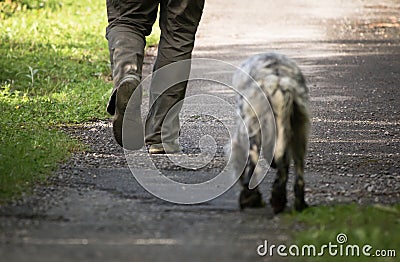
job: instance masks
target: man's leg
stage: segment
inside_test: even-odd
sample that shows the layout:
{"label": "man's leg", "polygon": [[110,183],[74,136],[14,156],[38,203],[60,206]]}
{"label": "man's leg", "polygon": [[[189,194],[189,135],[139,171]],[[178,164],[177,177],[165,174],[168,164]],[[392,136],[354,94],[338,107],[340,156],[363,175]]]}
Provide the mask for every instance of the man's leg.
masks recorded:
{"label": "man's leg", "polygon": [[[187,82],[190,72],[190,61],[191,55],[194,45],[196,31],[201,18],[204,5],[204,0],[161,0],[160,7],[160,21],[161,35],[158,50],[158,54],[154,69],[154,73],[150,91],[150,110],[146,122],[145,135],[146,144],[150,146],[150,153],[158,153],[159,144],[163,142],[169,144],[173,144],[178,137],[180,128],[178,115],[182,105],[180,102],[184,99],[186,90]],[[171,64],[179,61],[184,61],[177,64]]]}
{"label": "man's leg", "polygon": [[[159,0],[136,1],[136,2],[120,0],[107,0],[107,11],[109,24],[107,28],[106,37],[108,41],[114,86],[107,108],[107,111],[113,116],[113,131],[117,142],[122,146],[122,129],[124,117],[129,120],[129,125],[124,124],[129,127],[129,131],[137,131],[132,134],[134,142],[129,147],[129,149],[135,149],[140,148],[143,143],[143,126],[140,113],[141,97],[142,93],[140,89],[134,92],[139,84],[141,79],[145,42],[145,36],[150,34],[152,26],[156,18]],[[131,101],[133,104],[130,108],[129,112],[125,112],[130,98],[133,93],[135,94]]]}

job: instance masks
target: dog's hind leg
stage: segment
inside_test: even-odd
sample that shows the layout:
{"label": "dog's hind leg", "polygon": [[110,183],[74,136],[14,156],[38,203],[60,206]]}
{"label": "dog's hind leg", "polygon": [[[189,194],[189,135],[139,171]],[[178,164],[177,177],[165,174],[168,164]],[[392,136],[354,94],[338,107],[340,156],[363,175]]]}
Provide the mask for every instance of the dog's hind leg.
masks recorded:
{"label": "dog's hind leg", "polygon": [[274,111],[276,126],[276,141],[274,155],[273,165],[277,170],[277,174],[273,184],[270,202],[275,213],[279,213],[283,211],[287,203],[286,190],[286,186],[288,178],[288,171],[291,157],[289,145],[292,136],[292,132],[290,118],[292,114],[293,97],[290,92],[285,91],[283,87],[279,87],[274,94],[269,97]]}
{"label": "dog's hind leg", "polygon": [[250,141],[249,156],[246,165],[242,174],[240,180],[242,186],[242,190],[240,194],[239,201],[240,208],[243,209],[249,207],[253,208],[262,207],[265,205],[262,199],[262,196],[257,187],[253,189],[249,189],[249,184],[255,170],[260,154],[261,137],[261,133],[257,133],[257,134],[251,137],[249,143]]}
{"label": "dog's hind leg", "polygon": [[279,158],[275,158],[275,163],[277,167],[277,174],[274,182],[272,188],[271,198],[270,202],[275,214],[282,212],[285,207],[287,202],[286,191],[286,186],[288,178],[288,172],[290,160],[287,151],[283,156]]}
{"label": "dog's hind leg", "polygon": [[308,207],[308,206],[304,199],[304,160],[299,157],[295,157],[294,160],[296,176],[295,181],[294,187],[295,201],[295,208],[297,211],[301,211],[306,208]]}
{"label": "dog's hind leg", "polygon": [[292,128],[293,126],[295,136],[291,144],[291,149],[293,157],[296,177],[294,185],[295,203],[295,209],[300,212],[308,206],[304,199],[304,161],[306,150],[309,129],[309,125],[308,114],[295,109],[294,114],[292,121]]}

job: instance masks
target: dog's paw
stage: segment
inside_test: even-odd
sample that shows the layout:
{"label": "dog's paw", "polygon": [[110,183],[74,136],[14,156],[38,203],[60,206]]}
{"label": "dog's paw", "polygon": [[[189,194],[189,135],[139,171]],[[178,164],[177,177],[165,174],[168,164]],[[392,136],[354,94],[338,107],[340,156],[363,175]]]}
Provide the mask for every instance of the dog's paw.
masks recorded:
{"label": "dog's paw", "polygon": [[270,201],[270,203],[272,207],[275,214],[277,214],[283,212],[286,206],[287,201],[286,196],[286,192],[284,193],[274,193],[273,191]]}
{"label": "dog's paw", "polygon": [[256,189],[251,190],[247,188],[246,188],[241,191],[239,199],[239,204],[241,209],[248,208],[260,208],[265,206],[265,202],[262,199],[262,194]]}
{"label": "dog's paw", "polygon": [[303,211],[304,209],[308,208],[308,205],[304,200],[300,201],[295,200],[295,210],[299,212]]}

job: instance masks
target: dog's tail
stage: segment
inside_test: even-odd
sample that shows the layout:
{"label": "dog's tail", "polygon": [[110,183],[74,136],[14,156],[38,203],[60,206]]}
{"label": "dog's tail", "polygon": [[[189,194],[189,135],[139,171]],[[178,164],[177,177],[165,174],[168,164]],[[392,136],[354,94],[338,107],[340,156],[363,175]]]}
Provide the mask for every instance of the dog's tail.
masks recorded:
{"label": "dog's tail", "polygon": [[288,151],[288,145],[292,137],[292,132],[291,121],[293,113],[294,107],[294,100],[293,93],[289,91],[285,91],[280,85],[271,95],[270,102],[274,112],[276,127],[276,139],[274,157],[274,165],[278,166],[289,160]]}
{"label": "dog's tail", "polygon": [[276,127],[276,140],[274,156],[274,163],[275,167],[279,167],[280,164],[284,164],[288,165],[291,157],[289,154],[293,153],[290,149],[294,147],[293,142],[294,130],[298,130],[300,128],[303,132],[308,133],[308,117],[309,113],[308,106],[308,100],[306,87],[294,79],[289,77],[281,77],[273,92],[269,96],[271,97],[270,102],[274,112]]}

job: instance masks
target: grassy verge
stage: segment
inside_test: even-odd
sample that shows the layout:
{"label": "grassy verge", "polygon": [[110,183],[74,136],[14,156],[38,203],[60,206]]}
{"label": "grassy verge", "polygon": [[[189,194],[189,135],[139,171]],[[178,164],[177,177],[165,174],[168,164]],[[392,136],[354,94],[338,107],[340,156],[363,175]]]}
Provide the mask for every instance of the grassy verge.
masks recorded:
{"label": "grassy verge", "polygon": [[[357,205],[339,205],[341,206],[323,207],[316,207],[310,208],[301,213],[292,214],[285,217],[289,223],[293,223],[297,227],[301,225],[302,230],[296,230],[294,234],[295,244],[302,248],[305,245],[313,245],[317,247],[317,254],[320,252],[323,245],[329,245],[330,241],[334,245],[338,245],[336,249],[338,252],[336,256],[331,256],[328,247],[324,249],[324,255],[319,257],[301,256],[299,260],[306,261],[399,261],[400,253],[400,205],[394,206],[382,206],[378,205],[361,207]],[[347,241],[342,244],[338,244],[337,237],[341,233],[346,235]],[[397,257],[377,257],[385,252],[387,256],[391,250],[395,250]],[[371,254],[371,257],[365,256],[361,249],[366,245],[370,245],[371,249],[367,248],[366,252]],[[353,254],[357,254],[356,250],[353,251],[353,245],[359,246],[360,256],[353,256]],[[333,255],[335,248],[332,248]],[[375,253],[377,250],[381,254]],[[343,251],[341,255],[341,247]]]}
{"label": "grassy verge", "polygon": [[[0,137],[1,141],[0,154],[0,203],[19,195],[39,181],[44,181],[46,177],[59,163],[67,158],[70,152],[82,149],[78,142],[72,139],[55,128],[61,124],[75,123],[107,118],[105,107],[111,88],[107,43],[104,37],[106,22],[105,1],[85,0],[79,1],[57,1],[57,6],[49,5],[28,8],[24,7],[19,9],[15,6],[7,14],[3,12],[0,18],[0,92]],[[150,41],[157,42],[157,37],[151,36]]]}

